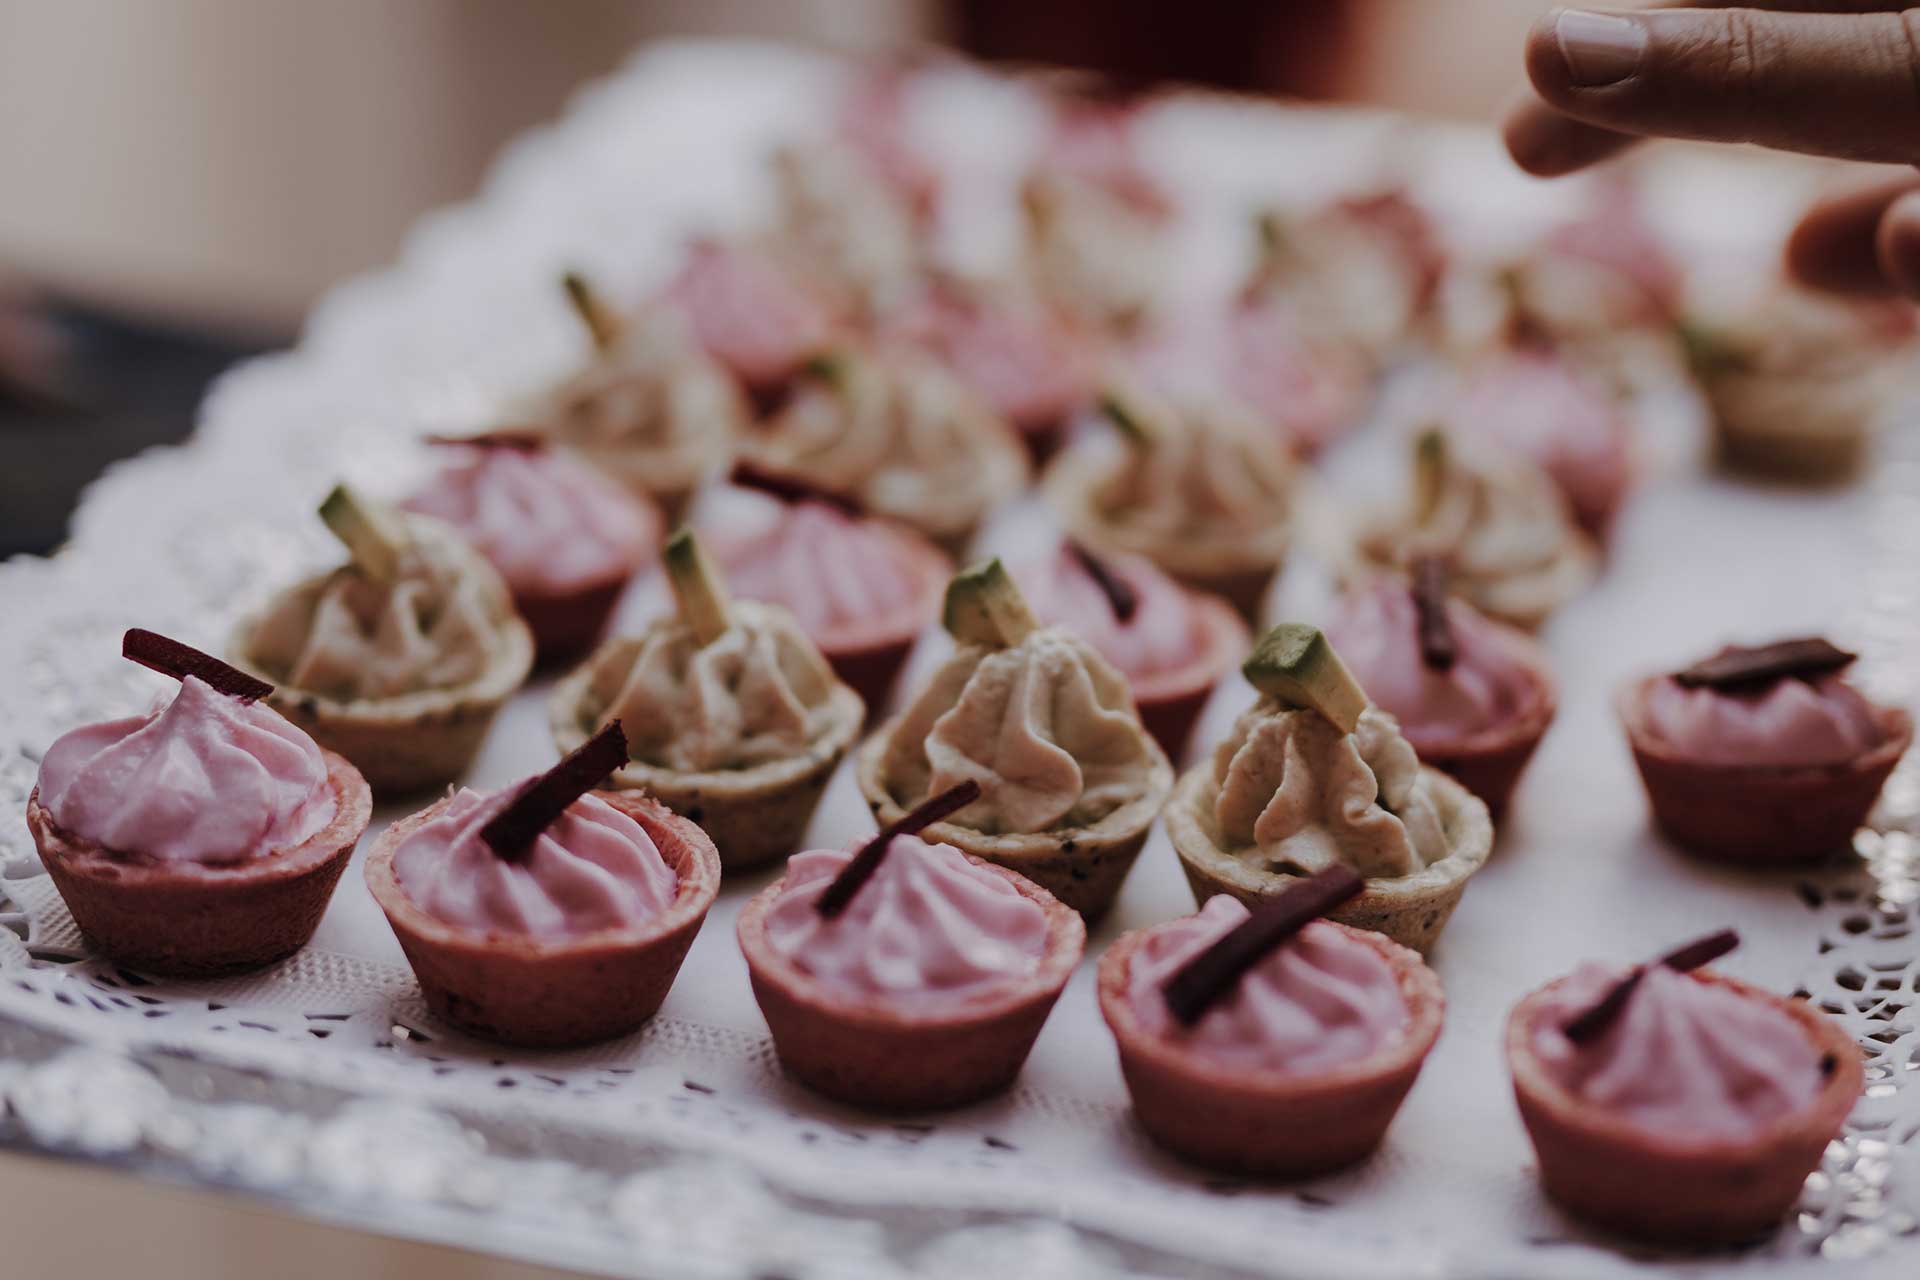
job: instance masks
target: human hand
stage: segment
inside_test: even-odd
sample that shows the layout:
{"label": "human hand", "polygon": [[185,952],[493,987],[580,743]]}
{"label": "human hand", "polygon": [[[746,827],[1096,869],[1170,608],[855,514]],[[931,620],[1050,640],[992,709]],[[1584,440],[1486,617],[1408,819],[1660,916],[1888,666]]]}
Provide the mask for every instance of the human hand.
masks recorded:
{"label": "human hand", "polygon": [[[1881,0],[1753,0],[1754,8],[1701,0],[1698,7],[1619,12],[1555,9],[1536,23],[1527,40],[1526,65],[1534,92],[1509,112],[1505,126],[1507,145],[1520,166],[1543,177],[1569,173],[1617,153],[1646,135],[1747,143],[1849,159],[1920,165],[1920,12]],[[1920,297],[1920,177],[1905,177],[1829,198],[1808,212],[1788,244],[1788,267],[1803,282],[1832,290],[1870,295],[1901,291]]]}

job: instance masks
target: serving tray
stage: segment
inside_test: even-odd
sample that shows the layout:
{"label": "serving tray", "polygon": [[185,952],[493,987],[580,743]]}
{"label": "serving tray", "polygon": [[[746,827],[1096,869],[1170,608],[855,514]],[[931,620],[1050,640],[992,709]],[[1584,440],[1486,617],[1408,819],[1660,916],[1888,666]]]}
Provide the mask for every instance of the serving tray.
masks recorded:
{"label": "serving tray", "polygon": [[[1479,876],[1432,958],[1449,995],[1446,1031],[1381,1153],[1349,1174],[1286,1186],[1213,1179],[1158,1153],[1137,1133],[1084,965],[1010,1095],[957,1113],[884,1120],[825,1103],[780,1078],[732,936],[737,908],[769,875],[729,882],[660,1017],[635,1037],[587,1051],[527,1055],[466,1040],[430,1019],[384,920],[351,870],[311,946],[268,974],[211,983],[156,982],[89,957],[17,819],[0,828],[0,1140],[267,1197],[325,1219],[614,1274],[733,1276],[1056,1275],[1574,1277],[1670,1272],[1912,1274],[1920,1264],[1920,910],[1920,768],[1900,769],[1854,860],[1797,875],[1754,877],[1683,862],[1653,835],[1607,697],[1626,676],[1686,659],[1722,639],[1820,630],[1861,651],[1860,677],[1877,696],[1913,705],[1920,672],[1920,449],[1893,431],[1871,476],[1852,490],[1818,493],[1746,487],[1710,475],[1699,462],[1699,408],[1676,386],[1646,391],[1644,482],[1619,522],[1601,584],[1554,619],[1544,636],[1564,685],[1564,705]],[[332,555],[311,508],[336,478],[394,494],[427,466],[419,435],[478,427],[510,397],[562,371],[580,350],[554,278],[579,265],[631,297],[662,276],[688,233],[750,224],[765,208],[764,151],[822,118],[845,66],[791,50],[730,43],[657,46],[581,97],[563,123],[514,145],[474,204],[426,219],[393,269],[340,287],[317,309],[297,350],[248,363],[218,382],[191,443],[117,466],[90,490],[61,554],[0,565],[0,806],[21,813],[45,744],[68,726],[144,707],[163,682],[117,657],[121,630],[145,625],[212,648],[262,594]],[[1541,1199],[1499,1051],[1501,1021],[1519,995],[1587,957],[1636,958],[1723,924],[1748,940],[1724,967],[1775,989],[1804,991],[1858,1034],[1869,1058],[1867,1093],[1792,1218],[1767,1240],[1716,1255],[1651,1254],[1585,1233]],[[1144,141],[1189,205],[1179,234],[1183,288],[1200,296],[1238,271],[1243,213],[1253,197],[1305,200],[1398,171],[1449,220],[1461,242],[1497,245],[1538,226],[1579,192],[1522,182],[1481,133],[1191,95],[1152,109]],[[913,116],[961,193],[949,248],[958,260],[986,262],[1007,248],[1006,195],[1036,137],[1030,103],[1003,83],[957,67],[931,75]],[[1675,242],[1740,274],[1777,235],[1798,187],[1775,170],[1694,157],[1648,168],[1647,195]],[[1324,534],[1357,496],[1401,483],[1400,437],[1431,399],[1432,370],[1398,369],[1368,430],[1327,461],[1310,521]],[[1156,832],[1112,916],[1089,937],[1090,958],[1121,932],[1193,909],[1170,849]],[[495,786],[552,761],[541,680],[505,709],[470,780]],[[813,825],[813,842],[842,844],[872,829],[844,768]],[[1288,570],[1278,606],[1311,615],[1326,592],[1310,546]],[[984,542],[1006,549],[1045,535],[1046,515],[1029,500],[1001,515]],[[1217,738],[1248,695],[1225,689],[1209,709],[1198,740]],[[651,582],[622,606],[629,624],[659,605]],[[913,660],[924,671],[943,643],[930,635]]]}

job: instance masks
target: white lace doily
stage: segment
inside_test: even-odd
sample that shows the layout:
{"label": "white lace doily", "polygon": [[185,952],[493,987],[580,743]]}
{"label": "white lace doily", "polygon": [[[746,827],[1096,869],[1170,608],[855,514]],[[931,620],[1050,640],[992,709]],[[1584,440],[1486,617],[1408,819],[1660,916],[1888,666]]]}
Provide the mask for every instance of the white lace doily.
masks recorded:
{"label": "white lace doily", "polygon": [[[88,958],[18,819],[0,829],[0,1091],[5,1139],[247,1191],[335,1220],[600,1270],[722,1276],[1239,1274],[1570,1277],[1727,1267],[1769,1276],[1854,1259],[1892,1276],[1920,1267],[1920,1031],[1920,770],[1903,767],[1855,864],[1792,877],[1748,877],[1679,860],[1654,838],[1606,694],[1626,675],[1692,656],[1722,638],[1821,630],[1857,647],[1876,693],[1912,703],[1920,641],[1920,452],[1900,439],[1861,490],[1823,495],[1740,487],[1701,473],[1687,403],[1654,399],[1646,482],[1622,518],[1602,584],[1555,619],[1546,636],[1564,683],[1564,705],[1482,873],[1433,957],[1450,999],[1446,1030],[1380,1155],[1352,1173],[1290,1187],[1213,1180],[1158,1154],[1137,1135],[1086,970],[1069,987],[1011,1095],[958,1113],[896,1123],[825,1104],[779,1077],[733,940],[733,914],[765,875],[729,884],[656,1023],[632,1039],[580,1053],[512,1054],[466,1040],[430,1021],[383,918],[350,871],[311,947],[270,974],[206,984],[154,983]],[[579,347],[553,279],[578,264],[630,295],[659,277],[687,232],[752,220],[766,200],[760,158],[770,140],[817,118],[838,68],[802,54],[739,44],[656,49],[581,99],[564,123],[512,147],[480,200],[424,222],[395,269],[339,289],[318,310],[298,351],[249,363],[217,384],[192,443],[117,466],[90,491],[61,555],[0,566],[0,808],[20,813],[43,747],[64,727],[144,705],[162,682],[116,657],[121,630],[136,623],[216,647],[240,610],[330,551],[310,510],[336,477],[393,493],[424,467],[418,434],[477,426],[507,397],[564,369]],[[1502,1018],[1520,994],[1590,956],[1629,958],[1728,923],[1748,940],[1727,967],[1777,989],[1802,989],[1855,1030],[1869,1054],[1868,1092],[1794,1218],[1767,1242],[1707,1258],[1643,1254],[1585,1234],[1542,1201],[1499,1051]],[[1180,239],[1196,292],[1232,276],[1239,214],[1253,194],[1305,197],[1365,178],[1390,154],[1472,236],[1497,243],[1546,217],[1567,191],[1524,184],[1497,162],[1491,140],[1351,116],[1193,98],[1156,111],[1147,141],[1196,206]],[[914,117],[961,183],[955,255],[984,261],[1007,243],[993,217],[1034,136],[1021,95],[959,71],[940,74]],[[1343,497],[1398,479],[1392,423],[1419,410],[1425,383],[1414,372],[1398,379],[1369,438],[1332,459],[1324,488]],[[1089,954],[1128,929],[1193,908],[1170,851],[1157,835]],[[494,785],[551,761],[541,683],[506,709],[473,777]],[[1751,181],[1695,223],[1764,243],[1778,185]],[[864,807],[843,771],[811,834],[838,843],[869,829]],[[1001,544],[1029,537],[1040,513],[1026,506],[990,531]],[[1289,600],[1312,607],[1313,565],[1289,571]],[[1232,690],[1211,708],[1201,736],[1217,735],[1239,704]]]}

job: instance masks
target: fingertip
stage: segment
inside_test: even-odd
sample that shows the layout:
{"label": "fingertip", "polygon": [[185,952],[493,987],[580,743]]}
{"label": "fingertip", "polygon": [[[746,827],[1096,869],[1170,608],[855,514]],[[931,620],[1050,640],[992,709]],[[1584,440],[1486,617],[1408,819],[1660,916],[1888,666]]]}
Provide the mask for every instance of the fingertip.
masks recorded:
{"label": "fingertip", "polygon": [[1573,173],[1618,153],[1636,140],[1631,137],[1587,124],[1562,115],[1530,93],[1523,93],[1520,100],[1508,109],[1502,125],[1503,139],[1511,157],[1522,170],[1536,177],[1551,178]]}
{"label": "fingertip", "polygon": [[1572,86],[1568,65],[1558,38],[1558,23],[1564,8],[1556,6],[1536,20],[1528,32],[1524,52],[1524,63],[1530,83],[1547,103],[1563,103],[1568,100]]}
{"label": "fingertip", "polygon": [[1907,192],[1894,201],[1881,219],[1876,237],[1877,256],[1883,273],[1900,291],[1913,298],[1920,299],[1920,190]]}

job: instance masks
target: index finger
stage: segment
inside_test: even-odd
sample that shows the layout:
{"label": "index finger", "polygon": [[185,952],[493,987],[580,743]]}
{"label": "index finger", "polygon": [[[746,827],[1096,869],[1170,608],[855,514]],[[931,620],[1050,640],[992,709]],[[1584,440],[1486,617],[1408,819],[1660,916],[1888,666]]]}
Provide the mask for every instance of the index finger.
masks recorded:
{"label": "index finger", "polygon": [[[1547,103],[1535,89],[1525,88],[1505,113],[1502,131],[1510,153],[1520,167],[1536,176],[1551,177],[1574,172],[1623,151],[1652,130],[1607,127],[1603,124],[1579,119],[1567,111]],[[1654,9],[1729,9],[1738,7],[1812,14],[1892,12],[1904,7],[1895,0],[1750,0],[1744,7],[1731,0],[1697,0],[1695,4],[1665,3],[1649,6]],[[1536,23],[1528,39],[1529,65],[1540,55],[1557,56],[1557,25],[1562,10],[1556,9]]]}

